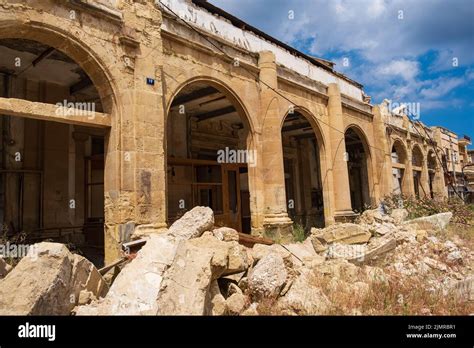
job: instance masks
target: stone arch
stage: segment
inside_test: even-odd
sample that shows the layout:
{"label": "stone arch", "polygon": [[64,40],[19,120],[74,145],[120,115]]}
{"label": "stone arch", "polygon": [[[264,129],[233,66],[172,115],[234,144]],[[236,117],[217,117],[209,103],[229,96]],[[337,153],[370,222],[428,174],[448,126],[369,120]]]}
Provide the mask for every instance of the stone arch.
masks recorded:
{"label": "stone arch", "polygon": [[[328,172],[326,146],[323,134],[316,117],[307,109],[303,107],[296,107],[286,112],[280,123],[282,140],[283,164],[285,175],[285,193],[288,201],[293,200],[295,204],[293,208],[289,205],[289,212],[294,221],[304,226],[307,232],[311,226],[323,227],[329,217],[330,199],[328,180]],[[291,154],[285,154],[285,146],[294,147]],[[287,142],[292,138],[291,145]],[[314,141],[310,142],[312,137]],[[284,137],[283,133],[287,133]],[[310,154],[314,153],[314,157]]]}
{"label": "stone arch", "polygon": [[47,23],[29,22],[24,22],[17,20],[7,20],[5,21],[0,21],[0,39],[26,39],[34,41],[50,46],[63,53],[72,59],[87,73],[97,90],[104,106],[104,111],[111,115],[118,105],[116,100],[117,90],[111,73],[104,62],[94,51],[90,46],[59,26],[53,25]]}
{"label": "stone arch", "polygon": [[369,145],[368,137],[360,126],[356,124],[351,124],[345,128],[345,134],[349,129],[353,129],[354,133],[355,131],[362,141],[364,147],[364,151],[371,157],[372,156],[371,149]]}
{"label": "stone arch", "polygon": [[407,148],[405,144],[402,139],[398,138],[393,138],[391,148],[392,172],[392,194],[410,194],[410,183],[409,176],[411,176],[411,173],[406,174],[408,155]]}
{"label": "stone arch", "polygon": [[[357,124],[352,124],[345,128],[345,134],[346,152],[348,155],[347,161],[348,165],[349,183],[352,209],[357,212],[362,212],[366,207],[371,205],[374,194],[374,179],[372,161],[372,157],[368,141],[366,136],[362,129]],[[361,159],[365,161],[362,164],[358,162]]]}
{"label": "stone arch", "polygon": [[[391,152],[392,154],[396,153],[397,155],[396,163],[400,164],[405,165],[408,157],[406,156],[408,155],[407,148],[405,144],[402,139],[396,138],[392,140]],[[392,157],[392,163],[393,161],[393,155]]]}
{"label": "stone arch", "polygon": [[197,76],[182,82],[177,86],[166,102],[165,125],[168,120],[168,118],[172,102],[174,101],[176,97],[183,89],[192,84],[196,83],[200,83],[207,84],[215,88],[225,95],[238,110],[239,115],[244,116],[243,120],[246,124],[249,130],[249,135],[255,134],[256,126],[253,119],[251,118],[247,108],[244,102],[232,88],[226,83],[218,79],[208,76]]}
{"label": "stone arch", "polygon": [[326,144],[323,133],[316,116],[312,112],[306,108],[301,106],[296,106],[289,110],[285,113],[283,118],[280,121],[280,129],[282,128],[284,123],[288,116],[294,113],[300,113],[309,122],[318,141],[324,149]]}
{"label": "stone arch", "polygon": [[[256,157],[254,134],[254,125],[247,108],[237,93],[224,82],[208,76],[196,76],[179,84],[167,99],[165,107],[166,150],[167,168],[167,214],[169,223],[186,210],[196,205],[207,205],[214,209],[217,223],[232,227],[241,232],[249,233],[252,227],[250,215],[255,211],[255,203],[253,198],[256,176],[256,163],[261,160]],[[201,200],[201,196],[177,188],[178,181],[182,181],[189,177],[190,173],[206,166],[213,179],[221,182],[221,188],[214,187],[199,189],[199,195],[207,189],[209,200]],[[223,149],[231,151],[246,151],[247,156],[255,156],[245,163],[221,162],[218,155]],[[196,187],[201,187],[198,176],[195,171],[191,180]],[[185,196],[184,201],[188,203],[182,208],[177,204],[179,195]],[[222,126],[222,133],[212,132],[211,128]],[[231,185],[235,185],[241,190],[231,191]],[[186,140],[175,141],[185,135]],[[199,140],[199,136],[206,140],[206,144]],[[183,133],[181,137],[175,135]],[[221,138],[217,139],[218,134]]]}
{"label": "stone arch", "polygon": [[438,163],[436,155],[434,151],[435,150],[429,150],[427,154],[427,165],[429,170],[436,170],[438,167]]}
{"label": "stone arch", "polygon": [[413,169],[413,174],[414,192],[415,196],[419,198],[423,192],[423,195],[428,195],[425,191],[424,185],[425,183],[426,175],[424,167],[424,157],[423,152],[418,144],[414,144],[411,151],[411,157]]}
{"label": "stone arch", "polygon": [[[55,17],[44,15],[43,22],[18,20],[0,20],[0,40],[13,42],[17,40],[35,43],[39,47],[53,48],[57,54],[75,63],[90,80],[89,84],[95,86],[94,97],[99,99],[104,112],[111,118],[110,127],[92,129],[87,122],[72,125],[68,120],[52,122],[46,118],[41,119],[41,125],[32,117],[24,117],[21,130],[17,134],[27,131],[35,136],[53,134],[58,136],[43,136],[49,141],[47,145],[35,146],[23,141],[21,145],[29,148],[28,155],[32,157],[47,154],[52,151],[58,151],[58,160],[69,164],[57,170],[45,169],[54,167],[51,161],[43,160],[43,165],[36,170],[44,176],[44,189],[40,194],[43,201],[52,202],[46,190],[62,193],[66,200],[73,196],[75,202],[82,207],[88,206],[86,201],[93,202],[97,208],[96,213],[102,211],[103,216],[91,215],[100,218],[94,237],[102,235],[102,240],[97,241],[97,245],[103,245],[104,228],[117,222],[115,208],[105,209],[105,202],[109,197],[109,191],[120,192],[119,180],[108,180],[119,174],[121,161],[119,157],[107,156],[111,153],[116,153],[120,141],[119,137],[120,131],[117,126],[121,108],[118,99],[118,87],[113,76],[117,71],[110,71],[111,67],[97,51],[94,41],[83,40],[66,25],[62,26],[60,21],[52,23],[50,19]],[[68,224],[73,222],[86,225],[87,214],[68,215],[67,219],[52,217],[44,212],[54,211],[57,216],[67,215],[58,206],[63,206],[63,199],[50,203],[50,207],[38,208],[38,215],[42,221],[39,230],[59,224]],[[91,178],[85,179],[91,173],[92,169],[86,175],[83,167],[94,168],[95,176],[103,178],[101,190],[96,191],[86,199],[86,194],[81,192],[91,182]],[[64,161],[64,154],[68,155],[72,148],[75,157],[74,161]],[[76,178],[84,175],[84,181],[71,179],[71,172],[76,172]],[[85,141],[96,149],[85,152]],[[73,92],[63,94],[71,99]],[[106,240],[105,251],[111,247]],[[48,173],[55,173],[55,178],[51,178]],[[34,103],[37,99],[25,99]],[[74,211],[87,211],[83,208]],[[55,187],[59,187],[58,191],[54,191]],[[63,145],[70,144],[71,148]],[[40,66],[40,73],[44,73]],[[44,81],[48,81],[46,74]]]}
{"label": "stone arch", "polygon": [[412,148],[412,162],[413,166],[422,167],[423,165],[424,157],[423,152],[418,144],[414,144]]}

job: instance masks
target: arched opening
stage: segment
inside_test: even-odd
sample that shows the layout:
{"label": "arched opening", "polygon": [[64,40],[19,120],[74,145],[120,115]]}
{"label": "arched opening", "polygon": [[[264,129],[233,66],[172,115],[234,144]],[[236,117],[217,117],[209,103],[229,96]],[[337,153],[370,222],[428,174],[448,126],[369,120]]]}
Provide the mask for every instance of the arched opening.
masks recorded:
{"label": "arched opening", "polygon": [[367,207],[370,205],[369,178],[368,166],[369,164],[369,155],[366,149],[367,145],[357,130],[351,127],[345,133],[345,139],[349,178],[351,202],[353,211],[360,213]]}
{"label": "arched opening", "polygon": [[423,190],[423,185],[422,187],[421,182],[423,167],[423,155],[421,150],[419,146],[415,145],[413,148],[412,153],[412,159],[413,177],[415,196],[420,199],[420,195]]}
{"label": "arched opening", "polygon": [[281,132],[283,149],[286,199],[288,203],[288,215],[294,222],[302,226],[308,233],[311,227],[324,227],[325,223],[323,189],[321,173],[321,168],[322,142],[320,134],[313,126],[310,121],[310,116],[306,116],[303,112],[296,111],[289,113],[284,120]]}
{"label": "arched opening", "polygon": [[435,152],[431,149],[428,153],[427,157],[428,175],[429,183],[430,197],[434,199],[434,185],[436,173],[437,165],[437,160]]}
{"label": "arched opening", "polygon": [[[103,115],[104,102],[88,74],[67,54],[40,42],[18,38],[1,38],[0,43],[0,98],[19,108],[27,102],[34,116],[16,115],[16,109],[12,107],[12,112],[3,110],[0,119],[0,223],[4,235],[11,236],[24,233],[27,242],[35,242],[46,239],[73,244],[98,265],[103,264],[104,234],[104,170],[107,127],[87,126],[87,121],[80,124],[72,121],[72,117],[79,116],[92,121],[98,114]],[[47,106],[54,103],[54,109]]]}
{"label": "arched opening", "polygon": [[250,191],[249,184],[249,170],[255,167],[257,158],[251,147],[251,131],[246,112],[233,94],[222,85],[209,81],[194,81],[181,88],[170,104],[167,120],[167,193],[168,223],[172,223],[187,211],[196,206],[207,206],[213,209],[217,225],[232,227],[240,232],[251,233]]}
{"label": "arched opening", "polygon": [[405,186],[405,167],[407,156],[404,144],[400,140],[396,140],[393,144],[391,152],[392,164],[392,175],[393,189],[392,193],[397,194],[402,194],[406,193],[404,188]]}

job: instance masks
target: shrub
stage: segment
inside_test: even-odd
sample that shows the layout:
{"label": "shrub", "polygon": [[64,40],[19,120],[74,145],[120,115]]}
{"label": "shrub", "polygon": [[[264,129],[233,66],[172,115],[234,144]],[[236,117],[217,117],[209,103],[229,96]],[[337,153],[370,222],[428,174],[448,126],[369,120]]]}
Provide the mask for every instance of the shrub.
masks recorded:
{"label": "shrub", "polygon": [[299,223],[294,223],[293,226],[293,238],[295,242],[302,242],[305,240],[306,236],[305,231],[302,225],[298,224]]}
{"label": "shrub", "polygon": [[443,199],[439,199],[408,197],[401,195],[395,194],[393,195],[387,196],[383,199],[383,203],[388,210],[391,210],[397,208],[405,208],[409,214],[408,218],[411,219],[419,217],[432,215],[445,212],[452,212],[453,216],[452,223],[470,226],[474,223],[474,210],[471,205],[467,205],[458,198]]}

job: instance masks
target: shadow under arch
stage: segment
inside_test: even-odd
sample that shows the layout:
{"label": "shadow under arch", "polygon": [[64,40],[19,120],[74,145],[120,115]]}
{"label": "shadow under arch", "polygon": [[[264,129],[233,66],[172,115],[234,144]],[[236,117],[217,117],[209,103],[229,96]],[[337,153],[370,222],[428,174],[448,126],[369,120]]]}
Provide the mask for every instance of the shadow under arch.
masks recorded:
{"label": "shadow under arch", "polygon": [[427,153],[427,157],[426,159],[427,163],[428,175],[428,184],[429,194],[432,199],[435,197],[435,188],[434,190],[435,184],[436,175],[437,170],[438,172],[439,166],[436,155],[434,151],[435,150],[430,149]]}
{"label": "shadow under arch", "polygon": [[296,107],[287,112],[281,120],[281,130],[286,200],[288,204],[288,216],[296,223],[302,226],[307,234],[312,227],[324,227],[330,215],[330,207],[326,145],[323,134],[316,117],[308,110],[302,107]]}
{"label": "shadow under arch", "polygon": [[422,184],[422,181],[425,169],[423,168],[424,158],[423,152],[421,148],[417,143],[412,146],[411,153],[413,171],[412,175],[413,175],[414,190],[415,196],[419,198],[422,191],[425,197],[429,194],[425,190]]}
{"label": "shadow under arch", "polygon": [[360,213],[372,205],[375,193],[374,182],[374,170],[372,160],[372,156],[367,137],[361,128],[358,125],[352,124],[346,127],[344,134],[345,136],[346,152],[348,155],[347,162],[351,203],[352,211]]}
{"label": "shadow under arch", "polygon": [[200,84],[207,85],[216,89],[229,99],[235,108],[236,107],[237,111],[245,125],[248,129],[249,135],[255,134],[256,128],[248,110],[241,98],[234,92],[232,88],[222,81],[209,76],[201,75],[182,82],[177,87],[166,102],[166,122],[167,122],[170,114],[170,110],[174,101],[179,94],[187,87],[194,84]]}
{"label": "shadow under arch", "polygon": [[[28,170],[41,177],[41,181],[28,177],[27,185],[33,193],[34,198],[29,197],[30,201],[48,202],[48,205],[29,206],[14,210],[24,229],[35,229],[41,237],[42,232],[59,227],[80,226],[85,240],[80,242],[99,247],[104,246],[105,228],[113,222],[113,209],[105,209],[104,202],[109,192],[121,189],[119,180],[113,180],[120,172],[120,160],[111,160],[111,153],[116,152],[120,139],[120,128],[113,127],[118,123],[120,106],[117,102],[118,88],[106,60],[95,50],[98,46],[70,30],[61,27],[60,18],[55,26],[46,15],[45,22],[14,20],[0,20],[0,44],[2,51],[7,53],[0,60],[7,61],[6,57],[17,53],[25,63],[14,72],[7,70],[5,82],[9,80],[19,88],[5,89],[5,97],[27,100],[34,103],[52,104],[63,101],[94,104],[94,110],[107,113],[112,120],[113,137],[110,127],[92,127],[86,122],[75,124],[66,119],[61,120],[45,118],[38,120],[24,115],[21,126],[13,129],[24,149],[25,158],[29,157]],[[74,197],[74,202],[82,209],[75,209],[75,213],[71,216],[69,206],[56,199],[57,192],[61,192],[61,196],[69,198]],[[20,124],[18,116],[6,114],[6,124]],[[8,180],[19,178],[26,180],[23,174],[15,172]],[[29,81],[35,82],[34,87],[25,92]],[[27,220],[23,216],[32,216],[33,211],[35,218]],[[10,191],[16,191],[15,185],[10,185]],[[83,82],[81,89],[72,88]],[[17,199],[23,200],[23,190]],[[68,160],[73,153],[74,161]],[[57,167],[57,163],[68,163]],[[41,189],[36,190],[38,181]],[[37,65],[32,62],[43,62]],[[95,109],[96,104],[101,110]]]}
{"label": "shadow under arch", "polygon": [[404,142],[399,138],[393,138],[391,145],[391,151],[392,173],[392,194],[403,195],[409,194],[408,180],[407,176],[412,174],[410,173],[406,173],[406,169],[408,157],[408,150]]}
{"label": "shadow under arch", "polygon": [[[397,138],[396,138],[392,140],[391,151],[392,154],[396,153],[398,157],[396,159],[396,163],[398,163],[405,166],[406,164],[408,152],[407,148],[405,144],[401,139]],[[392,158],[392,162],[394,162],[393,157]]]}
{"label": "shadow under arch", "polygon": [[[213,209],[217,224],[228,226],[245,233],[249,233],[252,227],[251,216],[255,210],[254,200],[250,199],[255,186],[257,156],[254,141],[254,125],[244,102],[226,83],[207,76],[198,76],[180,83],[166,101],[165,111],[166,145],[165,150],[167,162],[166,178],[167,182],[167,209],[168,223],[172,222],[187,210],[198,205],[208,206]],[[246,155],[245,160],[231,156],[235,153]],[[191,182],[191,186],[187,188],[177,187],[184,182]]]}
{"label": "shadow under arch", "polygon": [[112,75],[104,62],[94,51],[90,46],[62,28],[48,23],[30,22],[26,22],[18,20],[2,20],[0,23],[0,39],[25,39],[33,41],[49,46],[61,52],[70,58],[82,68],[87,74],[96,88],[100,97],[106,113],[111,114],[118,108],[116,96],[117,88],[114,84]]}

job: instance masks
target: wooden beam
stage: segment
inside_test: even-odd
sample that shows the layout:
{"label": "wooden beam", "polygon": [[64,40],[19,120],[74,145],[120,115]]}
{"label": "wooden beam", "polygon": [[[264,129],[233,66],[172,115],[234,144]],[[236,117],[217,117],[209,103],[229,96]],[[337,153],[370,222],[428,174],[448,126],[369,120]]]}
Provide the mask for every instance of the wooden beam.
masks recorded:
{"label": "wooden beam", "polygon": [[34,67],[38,64],[43,60],[49,56],[54,50],[55,52],[55,48],[51,47],[50,47],[43,52],[36,58],[33,60],[32,64]]}
{"label": "wooden beam", "polygon": [[214,94],[219,93],[219,91],[213,87],[208,87],[193,92],[189,94],[181,96],[177,96],[173,101],[171,106],[174,107],[176,106],[185,104],[197,99],[205,97]]}
{"label": "wooden beam", "polygon": [[236,112],[236,108],[233,106],[229,106],[227,107],[208,112],[200,114],[193,115],[193,116],[198,118],[198,122],[225,115],[231,113]]}
{"label": "wooden beam", "polygon": [[67,108],[53,104],[49,104],[29,101],[21,99],[9,98],[0,97],[0,115],[4,115],[43,120],[85,126],[105,128],[111,127],[111,118],[109,114],[77,108]]}

